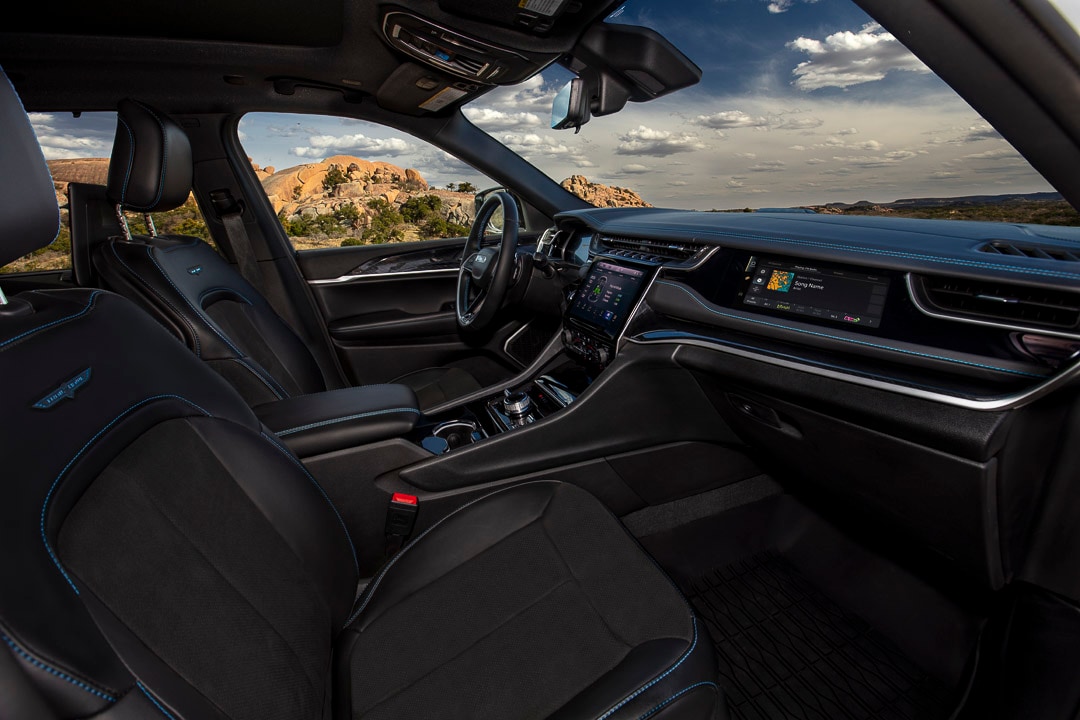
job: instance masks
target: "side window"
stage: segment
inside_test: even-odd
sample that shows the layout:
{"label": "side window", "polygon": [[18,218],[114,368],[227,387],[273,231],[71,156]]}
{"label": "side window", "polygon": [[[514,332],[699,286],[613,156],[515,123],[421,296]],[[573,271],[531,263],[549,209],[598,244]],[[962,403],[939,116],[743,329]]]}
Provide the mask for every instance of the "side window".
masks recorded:
{"label": "side window", "polygon": [[[116,114],[112,112],[86,112],[82,113],[29,113],[30,118],[51,173],[61,220],[58,236],[51,245],[33,252],[0,268],[0,273],[16,273],[63,270],[71,268],[71,247],[70,216],[68,210],[68,186],[71,182],[105,185],[116,125]],[[168,212],[151,214],[158,233],[191,235],[210,241],[208,229],[192,196],[183,206]],[[134,233],[145,232],[141,214],[125,213]]]}
{"label": "side window", "polygon": [[474,214],[474,193],[496,184],[444,151],[414,137],[364,121],[323,116],[251,113],[240,122],[240,137],[249,158],[286,233],[297,250],[460,237],[467,234]]}

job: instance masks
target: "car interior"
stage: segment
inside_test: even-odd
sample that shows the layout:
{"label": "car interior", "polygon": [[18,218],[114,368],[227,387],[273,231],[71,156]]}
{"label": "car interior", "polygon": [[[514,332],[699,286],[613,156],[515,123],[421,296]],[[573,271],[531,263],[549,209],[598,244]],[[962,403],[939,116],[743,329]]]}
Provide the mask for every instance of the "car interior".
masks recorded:
{"label": "car interior", "polygon": [[[558,66],[574,76],[554,98],[550,127],[568,131],[694,87],[719,66],[687,55],[653,27],[613,22],[623,3],[565,0],[155,4],[113,1],[31,8],[0,30],[0,266],[49,247],[65,224],[72,244],[67,268],[0,273],[0,570],[0,718],[86,718],[594,718],[1067,720],[1080,714],[1080,446],[1080,226],[828,214],[791,208],[728,212],[590,204],[464,114],[465,105]],[[311,114],[384,126],[427,142],[498,183],[474,193],[466,235],[297,250],[245,147],[251,113]],[[856,0],[856,5],[950,86],[1068,202],[1080,208],[1080,36],[1047,0]],[[115,112],[105,174],[56,186],[45,158],[39,114]],[[158,231],[151,216],[183,207],[193,197],[209,235]]]}

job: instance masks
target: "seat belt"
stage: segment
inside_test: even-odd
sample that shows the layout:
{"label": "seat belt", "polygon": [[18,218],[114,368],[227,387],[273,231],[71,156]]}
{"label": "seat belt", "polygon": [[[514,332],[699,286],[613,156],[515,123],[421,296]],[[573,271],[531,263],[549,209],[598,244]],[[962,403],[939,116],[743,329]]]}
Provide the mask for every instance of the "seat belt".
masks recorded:
{"label": "seat belt", "polygon": [[265,296],[262,279],[251,243],[242,218],[243,212],[243,205],[234,199],[229,188],[210,191],[210,199],[224,227],[232,251],[236,259],[239,271],[245,280]]}

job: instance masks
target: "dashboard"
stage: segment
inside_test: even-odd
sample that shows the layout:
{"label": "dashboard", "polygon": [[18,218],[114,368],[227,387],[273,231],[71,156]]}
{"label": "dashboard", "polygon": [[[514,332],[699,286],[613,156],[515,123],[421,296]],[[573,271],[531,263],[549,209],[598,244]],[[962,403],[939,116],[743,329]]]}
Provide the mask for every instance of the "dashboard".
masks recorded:
{"label": "dashboard", "polygon": [[669,343],[694,345],[948,404],[987,410],[1019,406],[1078,375],[1077,355],[1080,342],[1080,228],[780,213],[711,213],[633,208],[572,211],[556,217],[559,230],[550,254],[565,264],[584,268],[565,315],[564,345],[584,360],[603,366],[628,344]]}

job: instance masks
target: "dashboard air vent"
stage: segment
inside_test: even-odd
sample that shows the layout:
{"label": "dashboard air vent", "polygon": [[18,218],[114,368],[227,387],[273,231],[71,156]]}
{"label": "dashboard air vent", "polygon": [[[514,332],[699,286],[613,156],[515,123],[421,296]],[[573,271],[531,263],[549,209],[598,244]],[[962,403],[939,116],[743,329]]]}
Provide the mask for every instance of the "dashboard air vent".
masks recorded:
{"label": "dashboard air vent", "polygon": [[1074,330],[1080,327],[1080,294],[1058,290],[1014,285],[985,281],[923,276],[920,280],[923,298],[937,311],[960,318],[967,318],[1027,327],[1060,330]]}
{"label": "dashboard air vent", "polygon": [[1056,260],[1074,262],[1080,262],[1080,253],[1071,251],[1064,248],[1048,246],[1020,245],[1003,241],[991,241],[979,247],[979,251],[988,253],[1031,258]]}
{"label": "dashboard air vent", "polygon": [[651,262],[663,262],[668,261],[681,262],[692,259],[708,246],[702,243],[691,241],[669,241],[608,236],[599,236],[599,250],[609,255]]}

